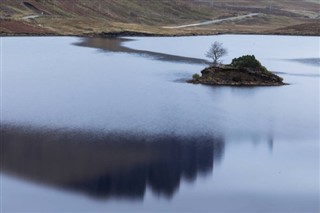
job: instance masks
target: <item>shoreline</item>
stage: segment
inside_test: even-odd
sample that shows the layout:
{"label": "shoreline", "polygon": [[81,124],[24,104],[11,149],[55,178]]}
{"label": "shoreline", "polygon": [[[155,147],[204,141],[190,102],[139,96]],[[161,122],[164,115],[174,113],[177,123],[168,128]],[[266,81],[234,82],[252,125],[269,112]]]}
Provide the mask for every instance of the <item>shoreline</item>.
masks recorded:
{"label": "shoreline", "polygon": [[314,33],[316,34],[305,33],[307,34],[299,33],[268,33],[236,32],[228,32],[208,33],[204,32],[192,33],[177,33],[173,34],[167,33],[154,33],[148,32],[130,31],[124,30],[126,31],[105,32],[97,33],[70,34],[50,33],[0,33],[0,37],[85,37],[99,38],[122,37],[182,37],[201,36],[205,36],[228,35],[254,35],[277,36],[294,36],[315,37],[319,37],[320,34]]}

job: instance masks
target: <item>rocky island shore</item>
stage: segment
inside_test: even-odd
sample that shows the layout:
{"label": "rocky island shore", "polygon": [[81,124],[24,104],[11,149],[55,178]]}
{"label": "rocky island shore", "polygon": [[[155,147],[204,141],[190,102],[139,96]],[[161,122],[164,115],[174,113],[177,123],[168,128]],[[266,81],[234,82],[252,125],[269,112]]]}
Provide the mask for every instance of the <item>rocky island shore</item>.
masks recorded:
{"label": "rocky island shore", "polygon": [[192,79],[188,81],[189,83],[211,85],[215,85],[238,86],[278,86],[285,85],[282,78],[274,74],[266,69],[259,61],[255,59],[255,56],[251,56],[243,56],[239,58],[233,59],[232,63],[228,65],[214,65],[208,67],[201,71],[201,75],[197,74],[194,74]]}

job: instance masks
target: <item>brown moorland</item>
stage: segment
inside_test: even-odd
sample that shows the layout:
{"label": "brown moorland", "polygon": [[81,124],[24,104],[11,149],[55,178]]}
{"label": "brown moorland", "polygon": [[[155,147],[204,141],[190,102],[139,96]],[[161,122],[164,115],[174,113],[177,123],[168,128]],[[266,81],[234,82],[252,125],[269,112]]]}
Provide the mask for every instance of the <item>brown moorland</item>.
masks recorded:
{"label": "brown moorland", "polygon": [[[320,1],[316,0],[287,0],[283,1],[273,0],[264,1],[260,0],[241,0],[237,1],[231,0],[67,0],[1,0],[0,9],[0,35],[99,35],[118,32],[135,32],[153,35],[193,35],[226,33],[273,34],[304,35],[319,35]],[[222,20],[215,23],[182,27],[177,26],[201,23],[209,20]],[[249,14],[254,14],[253,16],[235,19],[231,18],[245,16]]]}

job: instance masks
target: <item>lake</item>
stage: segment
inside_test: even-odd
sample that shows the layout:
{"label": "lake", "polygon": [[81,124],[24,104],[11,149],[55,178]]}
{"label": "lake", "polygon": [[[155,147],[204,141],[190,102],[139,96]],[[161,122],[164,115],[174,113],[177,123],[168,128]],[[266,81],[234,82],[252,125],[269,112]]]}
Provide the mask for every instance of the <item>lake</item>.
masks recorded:
{"label": "lake", "polygon": [[[219,36],[177,37],[88,38],[68,37],[1,37],[1,212],[320,212],[319,154],[320,60],[320,37],[245,35],[221,35]],[[228,56],[224,58],[224,63],[230,63],[233,58],[252,53],[270,70],[281,76],[288,85],[273,87],[237,87],[193,85],[185,82],[195,73],[199,73],[206,65],[205,53],[214,41],[222,42],[228,50]]]}

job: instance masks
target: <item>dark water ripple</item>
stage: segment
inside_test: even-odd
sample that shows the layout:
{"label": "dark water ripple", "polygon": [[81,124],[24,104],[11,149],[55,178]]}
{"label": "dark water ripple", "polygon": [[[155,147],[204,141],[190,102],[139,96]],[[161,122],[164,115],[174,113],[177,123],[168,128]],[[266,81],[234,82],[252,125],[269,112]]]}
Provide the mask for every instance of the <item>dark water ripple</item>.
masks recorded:
{"label": "dark water ripple", "polygon": [[297,62],[300,63],[308,65],[320,67],[320,58],[302,58],[298,59],[287,59],[287,61]]}

